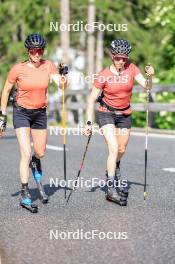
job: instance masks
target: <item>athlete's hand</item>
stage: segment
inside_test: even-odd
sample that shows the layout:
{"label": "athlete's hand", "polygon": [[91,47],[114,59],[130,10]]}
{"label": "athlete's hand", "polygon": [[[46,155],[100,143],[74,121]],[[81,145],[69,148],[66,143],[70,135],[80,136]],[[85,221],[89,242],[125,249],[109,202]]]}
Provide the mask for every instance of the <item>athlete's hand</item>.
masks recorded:
{"label": "athlete's hand", "polygon": [[7,121],[7,116],[3,114],[2,113],[0,110],[0,137],[2,137],[4,132],[5,132]]}
{"label": "athlete's hand", "polygon": [[59,73],[60,75],[64,75],[64,76],[68,74],[68,66],[63,63],[60,63],[59,68]]}
{"label": "athlete's hand", "polygon": [[83,134],[86,136],[90,136],[92,133],[92,125],[87,125],[84,127]]}
{"label": "athlete's hand", "polygon": [[145,72],[147,76],[151,76],[154,75],[154,69],[149,63],[147,66],[146,64],[145,71]]}

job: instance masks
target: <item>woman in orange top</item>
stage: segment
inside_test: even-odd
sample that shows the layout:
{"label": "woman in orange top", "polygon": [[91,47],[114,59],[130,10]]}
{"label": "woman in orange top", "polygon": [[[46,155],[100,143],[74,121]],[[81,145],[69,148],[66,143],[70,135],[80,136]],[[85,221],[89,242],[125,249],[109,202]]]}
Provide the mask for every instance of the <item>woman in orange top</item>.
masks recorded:
{"label": "woman in orange top", "polygon": [[[121,175],[120,170],[120,161],[125,152],[129,140],[131,125],[131,113],[130,100],[131,98],[134,80],[136,80],[143,88],[148,89],[148,83],[141,73],[137,66],[129,62],[129,57],[128,56],[131,51],[131,45],[126,40],[120,39],[115,39],[110,46],[110,51],[112,62],[110,66],[100,72],[97,76],[94,82],[94,86],[88,99],[87,114],[87,124],[83,133],[88,136],[92,133],[92,127],[94,107],[95,102],[101,91],[102,95],[99,98],[100,105],[98,111],[98,116],[97,116],[99,127],[102,128],[103,134],[108,147],[109,154],[107,161],[107,188],[106,199],[117,203],[121,205],[127,205],[127,201],[128,191],[120,186],[119,180]],[[145,71],[147,76],[155,74],[152,66],[146,66]]]}
{"label": "woman in orange top", "polygon": [[[52,61],[42,59],[46,45],[46,40],[40,35],[36,33],[30,35],[26,38],[25,45],[28,51],[28,59],[27,61],[15,64],[11,69],[8,75],[2,94],[0,118],[0,134],[2,137],[2,133],[5,129],[6,125],[6,111],[9,94],[14,84],[17,85],[16,101],[13,108],[13,122],[20,149],[21,157],[19,165],[19,172],[22,184],[21,197],[21,205],[33,212],[37,212],[37,206],[32,203],[30,194],[29,193],[28,183],[29,175],[29,164],[31,169],[39,190],[41,200],[44,204],[48,202],[48,198],[44,191],[43,187],[41,183],[42,172],[40,158],[42,158],[45,154],[47,138],[47,117],[46,113],[47,101],[47,92],[49,80],[52,79],[59,88],[60,84],[60,74],[67,74],[67,68],[63,67],[59,75],[56,67]],[[32,136],[34,150],[34,154],[31,161],[31,147],[30,136]]]}

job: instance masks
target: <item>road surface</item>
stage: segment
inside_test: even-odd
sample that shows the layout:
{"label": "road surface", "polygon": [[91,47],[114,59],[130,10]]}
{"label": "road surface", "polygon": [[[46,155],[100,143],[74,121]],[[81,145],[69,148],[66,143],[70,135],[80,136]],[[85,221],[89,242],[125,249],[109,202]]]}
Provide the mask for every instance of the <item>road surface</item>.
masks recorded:
{"label": "road surface", "polygon": [[[113,264],[119,263],[126,264],[145,264],[149,263],[162,264],[166,263],[171,264],[175,263],[175,177],[175,141],[173,137],[149,137],[148,157],[148,197],[145,202],[143,199],[144,163],[144,150],[145,138],[141,135],[132,135],[125,156],[122,161],[121,166],[123,178],[128,180],[129,191],[128,206],[122,207],[106,201],[104,197],[104,189],[97,186],[93,188],[79,188],[72,196],[67,206],[64,199],[64,188],[57,186],[49,186],[51,179],[60,181],[63,177],[63,157],[61,137],[55,135],[49,136],[46,155],[42,162],[44,174],[43,182],[47,193],[50,197],[50,203],[42,206],[37,197],[37,192],[34,181],[30,177],[30,186],[33,199],[39,206],[39,214],[32,214],[19,206],[19,199],[20,183],[18,175],[19,150],[13,130],[8,130],[5,137],[0,140],[0,196],[1,200],[0,209],[0,252],[2,264],[30,264],[34,263],[43,264],[59,263],[74,264],[104,263]],[[107,150],[101,135],[94,135],[90,143],[82,174],[83,180],[94,178],[105,179],[105,174]],[[68,139],[67,148],[67,173],[69,179],[73,179],[77,173],[87,139],[82,136],[76,136],[70,135]],[[78,238],[78,231],[82,235],[96,233],[95,239],[73,239],[71,232],[76,232]],[[105,237],[110,232],[119,236],[112,239]]]}

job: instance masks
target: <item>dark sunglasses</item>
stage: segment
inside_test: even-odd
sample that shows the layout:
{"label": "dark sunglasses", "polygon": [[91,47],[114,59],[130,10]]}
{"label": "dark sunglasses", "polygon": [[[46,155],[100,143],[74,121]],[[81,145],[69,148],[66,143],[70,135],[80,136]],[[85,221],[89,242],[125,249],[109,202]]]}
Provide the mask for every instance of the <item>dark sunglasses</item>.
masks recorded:
{"label": "dark sunglasses", "polygon": [[114,56],[113,55],[113,59],[116,61],[123,60],[123,61],[127,61],[128,59],[128,57],[116,56],[118,55]]}
{"label": "dark sunglasses", "polygon": [[44,49],[38,48],[33,48],[35,49],[30,49],[29,52],[31,55],[37,55],[35,54],[42,55],[43,55],[44,51]]}

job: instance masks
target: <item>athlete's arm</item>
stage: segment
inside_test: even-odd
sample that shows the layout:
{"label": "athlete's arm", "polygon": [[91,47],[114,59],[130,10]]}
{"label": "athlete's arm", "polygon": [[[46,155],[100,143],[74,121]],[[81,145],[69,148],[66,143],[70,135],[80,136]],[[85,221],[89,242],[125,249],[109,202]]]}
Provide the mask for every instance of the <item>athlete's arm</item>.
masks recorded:
{"label": "athlete's arm", "polygon": [[[148,80],[144,78],[144,76],[140,73],[135,76],[135,79],[143,88],[147,89],[148,87]],[[154,74],[154,69],[151,65],[147,65],[145,68],[145,72],[147,76],[148,77]]]}
{"label": "athlete's arm", "polygon": [[140,72],[139,74],[138,74],[135,76],[135,80],[145,89],[147,89],[148,86],[148,82]]}
{"label": "athlete's arm", "polygon": [[90,121],[92,124],[93,118],[95,103],[101,91],[101,89],[97,88],[94,86],[92,89],[92,90],[88,98],[87,105],[87,110],[86,114],[87,118],[87,121]]}
{"label": "athlete's arm", "polygon": [[10,92],[14,84],[8,81],[8,78],[5,83],[4,87],[2,91],[1,104],[1,110],[3,114],[6,114],[7,110],[7,105]]}

